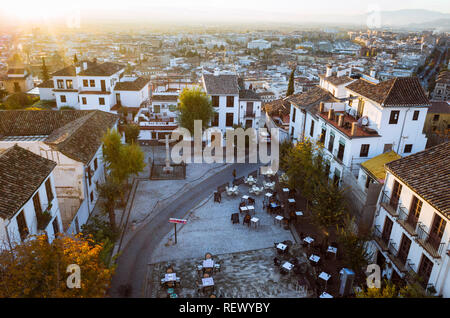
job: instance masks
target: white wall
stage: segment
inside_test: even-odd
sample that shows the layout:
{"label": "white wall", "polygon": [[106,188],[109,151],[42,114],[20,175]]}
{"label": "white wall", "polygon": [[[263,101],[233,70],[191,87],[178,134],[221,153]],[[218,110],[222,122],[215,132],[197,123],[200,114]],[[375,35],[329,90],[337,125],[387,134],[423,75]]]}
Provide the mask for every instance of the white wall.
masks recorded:
{"label": "white wall", "polygon": [[417,272],[423,255],[426,255],[434,264],[428,284],[434,285],[439,294],[443,294],[444,297],[450,297],[450,291],[447,285],[449,272],[449,257],[445,252],[449,249],[450,231],[450,227],[448,219],[424,200],[416,194],[405,184],[388,172],[387,171],[384,190],[390,198],[395,179],[402,185],[402,189],[400,197],[400,203],[409,214],[409,210],[414,195],[423,202],[418,222],[424,225],[425,230],[429,233],[430,229],[435,213],[447,221],[441,242],[446,242],[442,252],[441,258],[433,258],[420,244],[416,242],[415,237],[411,236],[384,208],[378,206],[379,213],[375,217],[374,226],[378,226],[382,232],[386,216],[390,218],[393,222],[393,226],[390,239],[397,245],[394,246],[398,249],[403,234],[407,236],[411,241],[411,247],[407,258],[414,265],[413,268]]}

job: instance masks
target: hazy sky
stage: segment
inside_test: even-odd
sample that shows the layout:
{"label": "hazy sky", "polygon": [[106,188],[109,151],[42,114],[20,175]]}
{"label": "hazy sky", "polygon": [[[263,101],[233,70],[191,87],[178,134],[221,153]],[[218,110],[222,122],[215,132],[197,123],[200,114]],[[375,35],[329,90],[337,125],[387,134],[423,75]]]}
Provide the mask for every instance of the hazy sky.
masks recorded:
{"label": "hazy sky", "polygon": [[0,10],[10,16],[14,16],[21,20],[49,18],[63,18],[68,15],[79,14],[82,19],[88,17],[129,19],[134,17],[139,18],[145,17],[160,21],[194,20],[199,19],[210,21],[218,20],[225,21],[241,20],[264,21],[270,22],[283,20],[287,22],[293,20],[297,20],[302,18],[321,17],[335,15],[349,15],[362,14],[374,10],[388,11],[403,9],[425,9],[439,11],[445,13],[450,13],[450,5],[448,0],[348,0],[251,0],[122,0],[78,0],[76,4],[69,1],[41,0],[9,0],[2,3]]}

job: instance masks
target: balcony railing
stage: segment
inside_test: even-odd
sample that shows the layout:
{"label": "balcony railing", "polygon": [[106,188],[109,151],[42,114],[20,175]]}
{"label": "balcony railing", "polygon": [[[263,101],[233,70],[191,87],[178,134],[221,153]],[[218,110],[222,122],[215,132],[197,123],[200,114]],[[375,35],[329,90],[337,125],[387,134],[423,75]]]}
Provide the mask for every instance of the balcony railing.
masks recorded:
{"label": "balcony railing", "polygon": [[416,221],[415,223],[413,219],[409,217],[409,213],[408,212],[404,207],[399,204],[399,206],[397,210],[398,212],[398,218],[397,220],[400,225],[412,236],[416,236],[417,235],[416,230],[417,223]]}
{"label": "balcony railing", "polygon": [[374,238],[374,239],[383,251],[387,251],[388,249],[388,247],[389,239],[383,238],[383,236],[381,230],[380,230],[378,225],[376,226],[375,226],[373,234]]}
{"label": "balcony railing", "polygon": [[416,229],[417,236],[416,241],[434,258],[440,258],[444,249],[444,242],[441,242],[441,239],[431,234],[431,235],[423,228],[423,224],[419,223]]}
{"label": "balcony railing", "polygon": [[400,205],[401,204],[397,201],[396,203],[396,200],[391,200],[391,197],[388,196],[385,191],[382,191],[382,197],[381,195],[380,205],[390,214],[394,217],[398,217],[399,213],[398,214],[398,209]]}
{"label": "balcony railing", "polygon": [[255,116],[255,112],[251,112],[247,111],[245,114],[245,117],[250,118],[254,118]]}
{"label": "balcony railing", "polygon": [[396,245],[394,242],[390,241],[388,247],[389,256],[391,260],[400,272],[406,272],[407,270],[406,266],[405,265],[405,261],[399,258],[399,253],[395,246]]}

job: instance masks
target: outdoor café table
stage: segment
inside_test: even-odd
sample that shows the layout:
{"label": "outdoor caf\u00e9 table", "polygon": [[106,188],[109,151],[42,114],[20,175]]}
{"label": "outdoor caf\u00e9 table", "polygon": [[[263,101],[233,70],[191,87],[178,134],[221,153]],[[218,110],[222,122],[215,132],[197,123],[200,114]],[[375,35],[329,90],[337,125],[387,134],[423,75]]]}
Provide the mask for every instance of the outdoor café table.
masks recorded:
{"label": "outdoor caf\u00e9 table", "polygon": [[301,211],[296,211],[295,213],[297,217],[302,216],[303,216],[303,212]]}
{"label": "outdoor caf\u00e9 table", "polygon": [[242,206],[241,208],[240,206],[240,211],[243,212],[248,211],[248,207],[246,206]]}
{"label": "outdoor caf\u00e9 table", "polygon": [[290,189],[286,188],[281,189],[284,191],[282,192],[289,192],[289,190]]}
{"label": "outdoor caf\u00e9 table", "polygon": [[282,251],[286,251],[285,250],[287,247],[288,246],[282,243],[280,243],[276,246],[277,248],[278,249]]}
{"label": "outdoor caf\u00e9 table", "polygon": [[205,287],[210,286],[214,286],[214,282],[212,277],[208,277],[206,278],[202,278],[202,286]]}
{"label": "outdoor caf\u00e9 table", "polygon": [[290,203],[295,203],[295,199],[289,198],[288,201]]}
{"label": "outdoor caf\u00e9 table", "polygon": [[170,274],[165,274],[165,282],[176,281],[176,274],[174,273],[168,273]]}
{"label": "outdoor caf\u00e9 table", "polygon": [[259,218],[253,217],[251,219],[251,224],[255,224],[255,229],[258,225],[259,227]]}
{"label": "outdoor caf\u00e9 table", "polygon": [[203,261],[203,268],[213,268],[214,266],[214,261],[211,259],[206,259],[204,260]]}
{"label": "outdoor caf\u00e9 table", "polygon": [[274,225],[277,220],[280,224],[281,227],[281,223],[284,218],[283,216],[279,215],[277,215],[274,219]]}
{"label": "outdoor caf\u00e9 table", "polygon": [[305,237],[304,240],[304,241],[308,243],[309,247],[311,243],[314,242],[314,239],[308,236],[309,237]]}
{"label": "outdoor caf\u00e9 table", "polygon": [[332,246],[329,246],[327,250],[328,253],[333,253],[335,258],[336,258],[337,252],[337,248]]}
{"label": "outdoor caf\u00e9 table", "polygon": [[324,292],[318,297],[323,298],[333,298],[333,296],[325,292]]}
{"label": "outdoor caf\u00e9 table", "polygon": [[253,205],[249,205],[251,206],[246,206],[247,210],[250,212],[251,212],[255,213],[255,209]]}
{"label": "outdoor caf\u00e9 table", "polygon": [[316,263],[317,264],[319,262],[320,258],[319,256],[312,254],[311,255],[309,259],[310,260]]}
{"label": "outdoor caf\u00e9 table", "polygon": [[325,272],[321,272],[318,277],[322,279],[326,282],[328,281],[331,276],[331,275]]}
{"label": "outdoor caf\u00e9 table", "polygon": [[294,266],[294,265],[289,262],[285,262],[282,266],[283,268],[290,272]]}
{"label": "outdoor caf\u00e9 table", "polygon": [[248,198],[248,195],[245,195],[243,196],[242,197],[243,200],[248,200],[249,196]]}

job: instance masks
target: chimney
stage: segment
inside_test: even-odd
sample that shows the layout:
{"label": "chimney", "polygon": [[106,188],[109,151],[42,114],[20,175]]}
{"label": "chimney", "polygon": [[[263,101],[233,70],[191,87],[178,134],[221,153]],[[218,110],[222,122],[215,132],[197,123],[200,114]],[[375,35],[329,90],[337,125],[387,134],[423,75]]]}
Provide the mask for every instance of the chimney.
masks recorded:
{"label": "chimney", "polygon": [[351,132],[351,136],[352,136],[356,135],[357,127],[357,122],[353,122],[352,125]]}
{"label": "chimney", "polygon": [[319,111],[320,113],[324,112],[324,102],[320,102],[319,107]]}
{"label": "chimney", "polygon": [[87,62],[85,62],[87,61],[83,62],[83,70],[86,70],[87,68]]}
{"label": "chimney", "polygon": [[329,109],[328,114],[328,118],[329,120],[333,120],[334,118],[334,109],[330,108],[332,109]]}
{"label": "chimney", "polygon": [[338,118],[338,125],[339,127],[343,127],[344,121],[344,115],[339,115]]}
{"label": "chimney", "polygon": [[328,64],[326,67],[326,77],[328,77],[332,75],[332,65]]}
{"label": "chimney", "polygon": [[76,74],[79,74],[81,70],[81,67],[80,66],[76,66],[75,68],[76,72]]}
{"label": "chimney", "polygon": [[214,71],[214,76],[216,76],[220,75],[220,70],[217,68],[215,68]]}

